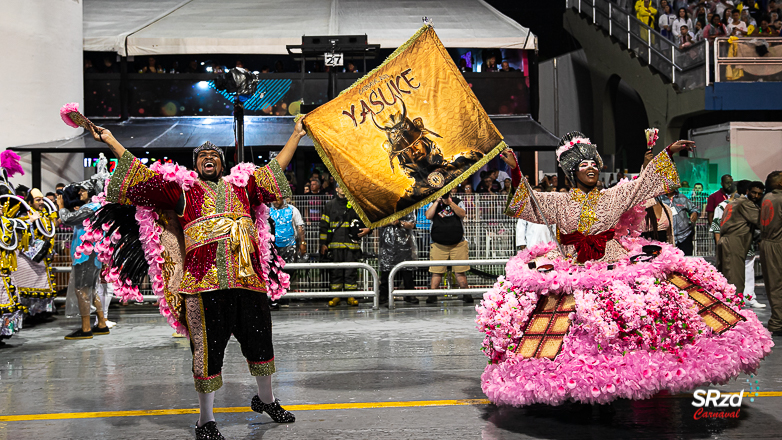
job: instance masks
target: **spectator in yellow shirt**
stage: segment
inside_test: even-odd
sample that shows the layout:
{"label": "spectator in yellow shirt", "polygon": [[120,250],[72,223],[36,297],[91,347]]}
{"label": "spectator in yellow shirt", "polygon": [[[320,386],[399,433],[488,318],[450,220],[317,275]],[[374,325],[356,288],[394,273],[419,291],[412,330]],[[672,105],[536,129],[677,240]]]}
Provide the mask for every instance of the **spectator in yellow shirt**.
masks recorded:
{"label": "spectator in yellow shirt", "polygon": [[[636,17],[637,19],[651,28],[651,29],[655,29],[655,18],[657,14],[657,10],[651,4],[651,0],[638,0],[635,5]],[[640,31],[640,36],[644,41],[648,41],[648,32],[644,27]]]}

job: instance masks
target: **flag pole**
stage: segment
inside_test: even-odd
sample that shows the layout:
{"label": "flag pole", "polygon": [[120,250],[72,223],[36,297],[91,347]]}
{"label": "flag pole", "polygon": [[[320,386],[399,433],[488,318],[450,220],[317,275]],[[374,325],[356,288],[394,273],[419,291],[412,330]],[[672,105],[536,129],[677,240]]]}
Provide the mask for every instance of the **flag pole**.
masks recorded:
{"label": "flag pole", "polygon": [[[541,209],[535,194],[525,176],[522,174],[522,180],[526,188],[530,195],[530,199],[531,199],[540,216],[543,220],[548,230],[551,231],[551,227],[542,210]],[[566,255],[557,237],[556,231],[554,231],[553,234],[554,241],[557,245],[557,247],[562,257],[565,259]]]}

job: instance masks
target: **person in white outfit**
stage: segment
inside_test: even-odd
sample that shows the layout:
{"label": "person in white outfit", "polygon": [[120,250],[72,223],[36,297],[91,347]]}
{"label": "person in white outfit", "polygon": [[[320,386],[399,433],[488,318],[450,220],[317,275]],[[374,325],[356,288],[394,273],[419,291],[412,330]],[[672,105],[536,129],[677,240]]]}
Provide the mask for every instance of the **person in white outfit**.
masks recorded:
{"label": "person in white outfit", "polygon": [[658,23],[660,31],[662,35],[670,40],[674,40],[678,37],[672,30],[672,26],[677,18],[669,5],[665,5],[663,10],[658,19]]}
{"label": "person in white outfit", "polygon": [[516,244],[517,250],[524,250],[526,247],[548,242],[553,241],[553,234],[546,226],[546,225],[533,223],[520,219],[519,218],[516,228]]}
{"label": "person in white outfit", "polygon": [[688,30],[693,31],[693,23],[687,12],[686,8],[680,8],[676,13],[676,17],[671,24],[671,32],[675,38],[679,38],[681,34],[681,26],[687,26]]}
{"label": "person in white outfit", "polygon": [[[516,228],[516,246],[518,251],[524,250],[526,247],[530,247],[542,243],[550,242],[554,240],[554,235],[550,229],[548,229],[546,225],[529,222],[519,218]],[[533,187],[533,191],[538,192],[542,190],[539,186]],[[553,229],[556,226],[550,223],[550,225]]]}
{"label": "person in white outfit", "polygon": [[755,245],[753,242],[753,246],[745,260],[745,285],[744,294],[747,299],[745,303],[751,307],[756,308],[766,308],[765,304],[758,302],[755,293],[755,271],[754,267],[755,257]]}

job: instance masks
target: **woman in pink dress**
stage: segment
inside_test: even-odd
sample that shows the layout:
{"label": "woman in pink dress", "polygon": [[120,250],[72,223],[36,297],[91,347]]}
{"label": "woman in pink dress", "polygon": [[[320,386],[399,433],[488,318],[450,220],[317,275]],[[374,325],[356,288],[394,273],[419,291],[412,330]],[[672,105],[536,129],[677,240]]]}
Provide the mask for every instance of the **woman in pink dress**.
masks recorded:
{"label": "woman in pink dress", "polygon": [[583,134],[575,132],[562,137],[557,153],[559,164],[574,187],[567,193],[535,193],[536,200],[531,198],[528,184],[519,184],[522,178],[512,153],[503,153],[503,158],[511,167],[515,192],[509,196],[505,214],[532,222],[556,224],[558,243],[541,244],[523,250],[507,264],[506,273],[483,298],[475,321],[485,337],[482,349],[490,360],[482,376],[482,389],[493,403],[519,406],[537,403],[560,404],[566,401],[606,403],[618,398],[645,399],[662,390],[679,392],[709,383],[724,383],[742,373],[753,373],[773,345],[769,334],[752,311],[743,310],[743,300],[716,269],[703,260],[687,258],[675,247],[639,237],[645,218],[644,202],[679,186],[679,177],[671,155],[694,147],[690,141],[677,141],[655,157],[635,180],[602,191],[596,187],[602,160],[595,146]]}

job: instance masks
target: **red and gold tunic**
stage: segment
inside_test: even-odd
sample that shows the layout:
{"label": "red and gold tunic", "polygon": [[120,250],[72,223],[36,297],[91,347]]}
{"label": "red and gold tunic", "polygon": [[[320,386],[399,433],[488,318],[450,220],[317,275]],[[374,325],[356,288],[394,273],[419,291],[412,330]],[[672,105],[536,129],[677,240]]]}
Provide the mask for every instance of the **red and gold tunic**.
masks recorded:
{"label": "red and gold tunic", "polygon": [[185,240],[185,250],[184,275],[179,287],[180,294],[192,294],[210,291],[239,288],[266,293],[266,286],[260,277],[261,267],[258,258],[259,239],[252,215],[253,208],[280,198],[290,196],[290,189],[281,168],[276,160],[272,160],[269,165],[255,169],[246,186],[240,187],[221,178],[218,182],[198,180],[188,190],[184,190],[179,183],[167,180],[160,174],[149,169],[130,153],[126,151],[118,163],[106,192],[106,200],[117,203],[171,210],[181,207],[180,198],[184,197],[184,210],[179,217]]}
{"label": "red and gold tunic", "polygon": [[[668,192],[679,187],[679,177],[675,166],[667,152],[663,151],[655,157],[634,181],[605,190],[593,189],[587,194],[577,188],[571,189],[568,193],[550,192],[535,193],[542,213],[550,224],[556,223],[558,234],[569,234],[577,231],[585,235],[595,235],[603,233],[614,227],[624,212],[648,199]],[[540,213],[530,202],[530,196],[526,185],[519,185],[514,194],[509,197],[505,213],[510,216],[537,223],[543,223]],[[607,241],[604,254],[600,261],[614,261],[628,253],[617,240],[613,238]],[[570,256],[577,256],[576,248],[572,245],[564,245],[563,250]]]}

